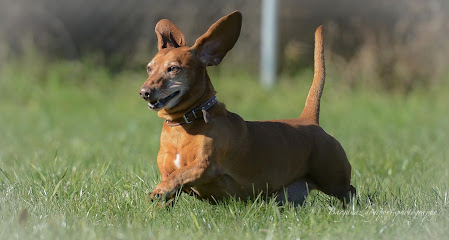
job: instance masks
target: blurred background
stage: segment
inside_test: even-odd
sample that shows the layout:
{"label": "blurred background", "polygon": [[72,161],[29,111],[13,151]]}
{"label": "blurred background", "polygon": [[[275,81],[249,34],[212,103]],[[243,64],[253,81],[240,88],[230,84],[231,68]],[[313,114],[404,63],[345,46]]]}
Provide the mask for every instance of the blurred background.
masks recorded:
{"label": "blurred background", "polygon": [[[290,76],[312,66],[313,32],[318,25],[325,24],[325,45],[328,70],[346,86],[370,85],[383,89],[407,92],[417,87],[436,87],[447,76],[449,65],[449,0],[378,0],[374,1],[346,0],[279,0],[278,45],[278,73]],[[222,16],[236,9],[240,10],[244,17],[241,36],[237,44],[224,61],[225,67],[238,68],[251,74],[258,74],[260,49],[261,1],[210,0],[177,1],[131,0],[127,1],[75,0],[71,1],[51,0],[0,0],[0,63],[26,55],[28,51],[34,51],[50,60],[56,61],[88,58],[114,72],[133,69],[141,71],[156,51],[156,38],[153,27],[162,18],[168,18],[181,28],[190,46],[214,22]]]}

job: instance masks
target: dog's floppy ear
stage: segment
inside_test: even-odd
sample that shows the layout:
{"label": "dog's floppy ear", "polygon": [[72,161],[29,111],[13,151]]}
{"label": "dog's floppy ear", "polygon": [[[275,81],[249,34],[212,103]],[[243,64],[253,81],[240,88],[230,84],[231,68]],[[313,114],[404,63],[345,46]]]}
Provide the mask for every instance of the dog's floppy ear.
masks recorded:
{"label": "dog's floppy ear", "polygon": [[209,28],[207,32],[197,39],[195,43],[192,48],[196,53],[200,60],[204,66],[218,65],[222,60],[229,50],[233,48],[240,34],[242,19],[242,14],[238,11],[234,11],[228,15],[221,18]]}
{"label": "dog's floppy ear", "polygon": [[173,23],[170,20],[166,19],[161,19],[156,25],[155,30],[158,40],[158,49],[159,51],[165,48],[174,47],[176,47],[174,48],[186,46],[185,38],[183,34],[179,28]]}

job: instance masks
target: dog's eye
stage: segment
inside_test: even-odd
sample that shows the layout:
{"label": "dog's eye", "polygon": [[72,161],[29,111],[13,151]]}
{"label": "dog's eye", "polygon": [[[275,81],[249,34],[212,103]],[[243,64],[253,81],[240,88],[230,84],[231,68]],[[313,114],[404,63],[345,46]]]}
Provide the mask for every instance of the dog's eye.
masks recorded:
{"label": "dog's eye", "polygon": [[167,70],[167,72],[178,72],[180,69],[180,67],[176,66],[170,66]]}
{"label": "dog's eye", "polygon": [[147,66],[147,73],[150,73],[152,69],[151,68],[150,66]]}

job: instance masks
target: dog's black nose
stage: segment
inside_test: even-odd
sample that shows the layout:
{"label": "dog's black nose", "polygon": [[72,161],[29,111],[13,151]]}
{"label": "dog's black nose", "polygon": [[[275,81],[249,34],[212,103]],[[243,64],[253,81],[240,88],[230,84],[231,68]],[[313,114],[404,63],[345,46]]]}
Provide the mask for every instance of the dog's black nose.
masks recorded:
{"label": "dog's black nose", "polygon": [[154,92],[154,89],[152,88],[142,88],[139,93],[142,98],[146,101],[148,101],[150,98],[152,92]]}

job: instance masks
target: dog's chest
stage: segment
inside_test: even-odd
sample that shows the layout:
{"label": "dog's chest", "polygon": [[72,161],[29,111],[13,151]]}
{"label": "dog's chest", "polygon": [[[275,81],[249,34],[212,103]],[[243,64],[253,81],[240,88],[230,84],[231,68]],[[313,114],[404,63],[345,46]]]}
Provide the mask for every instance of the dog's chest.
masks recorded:
{"label": "dog's chest", "polygon": [[196,154],[192,153],[193,152],[186,151],[181,148],[170,148],[168,151],[160,152],[158,158],[158,164],[162,174],[170,175],[172,173],[178,170],[182,170],[194,161]]}
{"label": "dog's chest", "polygon": [[161,146],[158,158],[158,164],[161,174],[169,175],[178,170],[182,170],[194,162],[198,163],[205,162],[210,158],[212,152],[210,139],[202,135],[174,134],[163,134],[161,138]]}
{"label": "dog's chest", "polygon": [[181,154],[177,153],[176,156],[176,157],[173,161],[173,163],[176,168],[176,169],[180,169],[181,167]]}

